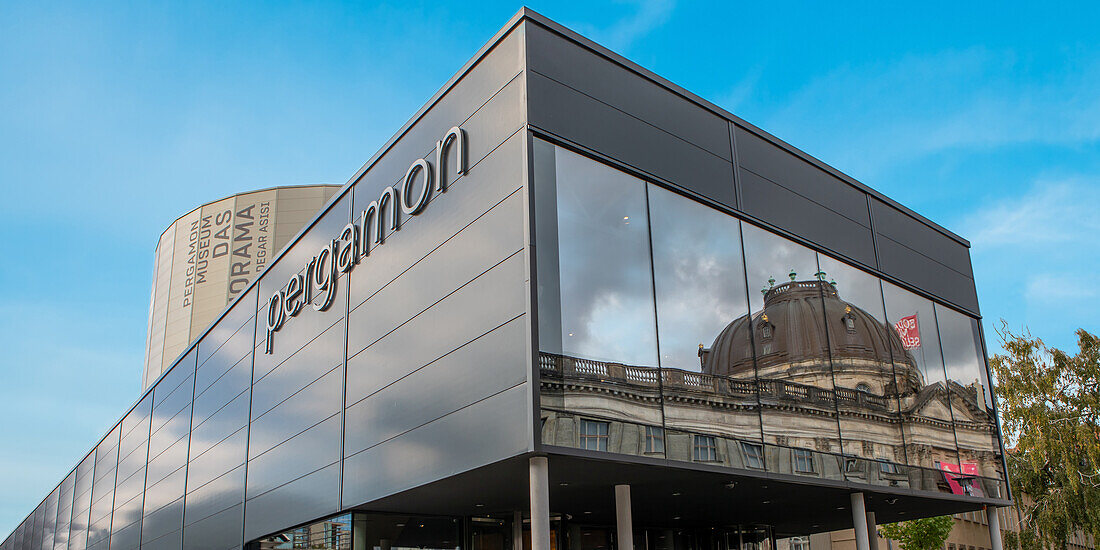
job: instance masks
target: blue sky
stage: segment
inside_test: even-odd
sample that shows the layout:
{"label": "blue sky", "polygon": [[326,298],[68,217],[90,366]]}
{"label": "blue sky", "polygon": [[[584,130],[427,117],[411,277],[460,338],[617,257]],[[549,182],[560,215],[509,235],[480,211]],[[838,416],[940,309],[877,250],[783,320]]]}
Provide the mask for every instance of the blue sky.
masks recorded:
{"label": "blue sky", "polygon": [[[167,223],[200,203],[240,191],[285,184],[344,181],[521,6],[513,2],[391,3],[387,4],[259,3],[0,3],[0,10],[0,311],[0,534],[15,527],[138,395],[154,245]],[[1073,347],[1073,329],[1100,330],[1100,244],[1100,35],[1094,31],[1100,8],[1084,3],[1053,8],[1030,2],[833,5],[828,3],[693,3],[647,0],[636,2],[531,2],[536,9],[801,148],[971,240],[973,260],[987,333],[1003,318],[1015,330],[1025,326],[1054,346]]]}

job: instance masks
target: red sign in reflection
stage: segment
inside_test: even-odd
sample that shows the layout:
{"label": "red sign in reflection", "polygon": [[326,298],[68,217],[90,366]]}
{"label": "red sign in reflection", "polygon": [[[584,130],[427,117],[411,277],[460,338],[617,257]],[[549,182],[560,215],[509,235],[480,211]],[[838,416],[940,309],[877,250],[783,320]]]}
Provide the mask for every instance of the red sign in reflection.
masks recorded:
{"label": "red sign in reflection", "polygon": [[979,497],[984,496],[980,483],[978,465],[975,463],[964,463],[960,465],[940,462],[939,465],[950,488],[953,494],[962,494]]}
{"label": "red sign in reflection", "polygon": [[905,349],[916,349],[921,345],[919,324],[917,314],[913,314],[902,318],[894,325]]}

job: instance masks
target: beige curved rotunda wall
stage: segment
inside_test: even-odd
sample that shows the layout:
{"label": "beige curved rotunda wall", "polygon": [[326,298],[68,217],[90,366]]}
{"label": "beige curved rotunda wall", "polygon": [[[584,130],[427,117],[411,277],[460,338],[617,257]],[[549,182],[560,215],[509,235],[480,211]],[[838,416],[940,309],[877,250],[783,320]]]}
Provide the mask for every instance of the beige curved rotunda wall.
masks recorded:
{"label": "beige curved rotunda wall", "polygon": [[229,302],[236,298],[288,242],[317,212],[340,187],[335,184],[279,187],[239,194],[200,206],[176,220],[161,235],[155,254],[146,351],[142,387],[147,388],[180,353],[213,322]]}

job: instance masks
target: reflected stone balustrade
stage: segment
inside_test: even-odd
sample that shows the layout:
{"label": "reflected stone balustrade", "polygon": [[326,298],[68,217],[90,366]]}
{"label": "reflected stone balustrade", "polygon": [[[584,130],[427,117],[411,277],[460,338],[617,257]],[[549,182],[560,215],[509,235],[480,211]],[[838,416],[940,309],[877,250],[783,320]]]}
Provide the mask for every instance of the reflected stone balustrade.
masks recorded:
{"label": "reflected stone balustrade", "polygon": [[[608,423],[605,440],[592,450],[662,457],[671,460],[715,463],[739,469],[773,472],[978,497],[1005,495],[1003,480],[975,475],[953,475],[940,469],[906,465],[901,462],[847,455],[824,449],[762,442],[759,434],[733,433],[724,422],[741,414],[759,415],[761,403],[783,406],[787,408],[820,411],[820,404],[835,402],[846,408],[875,412],[875,417],[890,416],[901,422],[900,414],[892,411],[889,398],[858,389],[838,388],[831,390],[775,379],[747,380],[675,369],[628,365],[547,353],[539,354],[544,424],[542,443],[586,448],[578,426],[581,421]],[[973,409],[980,409],[975,388],[949,384],[951,391],[969,400]],[[698,450],[700,444],[716,448],[713,456],[701,457]],[[675,428],[666,426],[665,418],[671,414],[680,419]],[[980,431],[992,429],[986,422],[975,422],[973,428]],[[660,446],[653,445],[653,433],[660,433]],[[714,406],[727,412],[713,415]],[[703,413],[691,416],[692,409]]]}

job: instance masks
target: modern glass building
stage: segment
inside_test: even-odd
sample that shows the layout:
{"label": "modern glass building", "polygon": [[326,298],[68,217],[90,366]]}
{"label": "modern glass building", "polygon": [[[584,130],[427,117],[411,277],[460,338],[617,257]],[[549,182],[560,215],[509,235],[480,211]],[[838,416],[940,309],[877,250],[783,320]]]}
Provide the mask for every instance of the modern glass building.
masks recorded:
{"label": "modern glass building", "polygon": [[535,13],[523,9],[356,174],[171,366],[4,542],[0,549],[305,548],[507,550],[765,550],[782,538],[855,527],[859,550],[874,544],[874,523],[1006,506],[1010,502],[967,241],[763,131]]}

